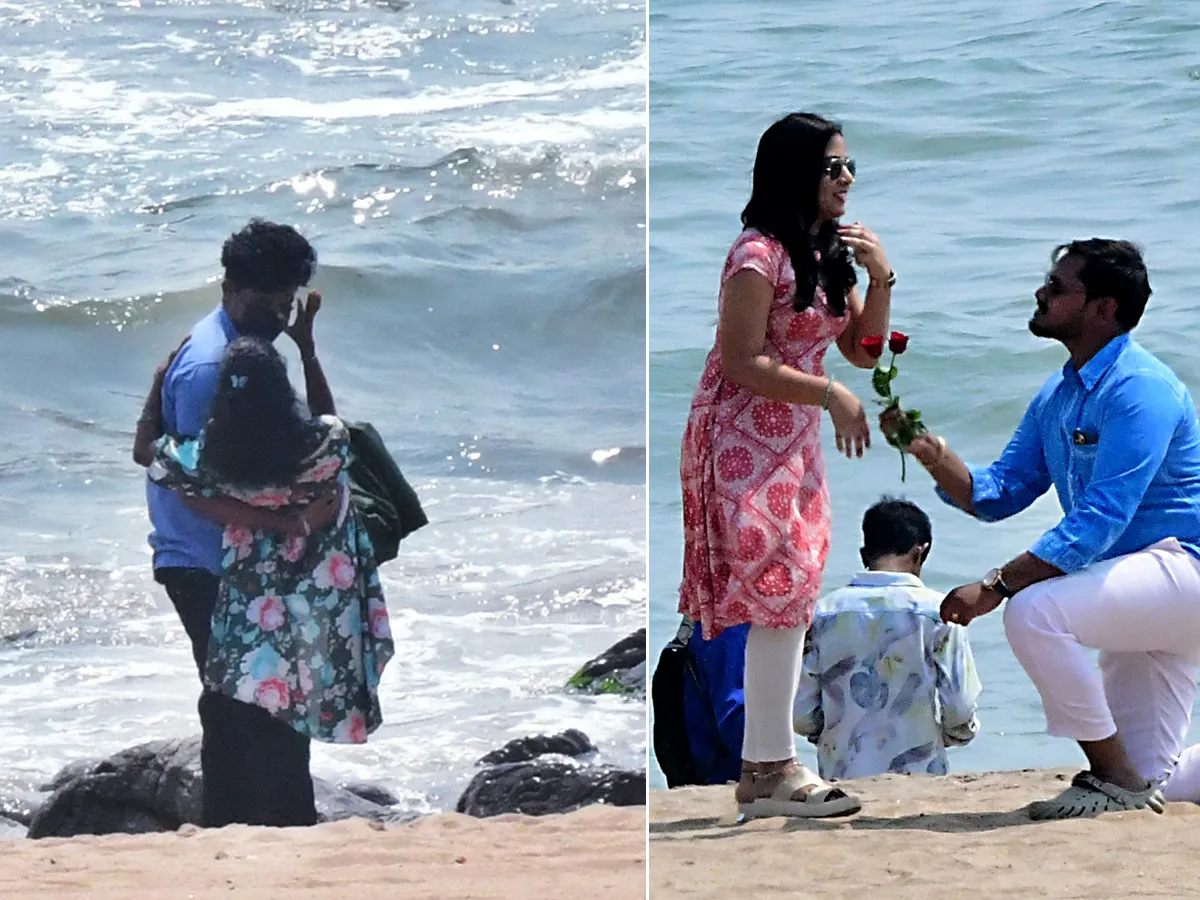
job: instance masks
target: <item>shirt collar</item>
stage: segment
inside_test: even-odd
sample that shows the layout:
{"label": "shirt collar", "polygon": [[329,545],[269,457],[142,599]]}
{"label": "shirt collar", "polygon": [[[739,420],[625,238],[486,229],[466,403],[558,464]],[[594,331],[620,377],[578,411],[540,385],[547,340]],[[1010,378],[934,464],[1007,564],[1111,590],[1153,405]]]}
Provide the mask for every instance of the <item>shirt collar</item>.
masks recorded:
{"label": "shirt collar", "polygon": [[1114,338],[1098,352],[1081,368],[1076,370],[1073,362],[1069,358],[1064,367],[1064,374],[1071,373],[1075,374],[1082,383],[1087,391],[1091,391],[1116,362],[1128,347],[1131,339],[1127,332]]}
{"label": "shirt collar", "polygon": [[240,335],[222,303],[217,309],[217,320],[225,335],[230,343]]}
{"label": "shirt collar", "polygon": [[879,587],[898,586],[924,588],[924,584],[920,578],[910,573],[879,571],[863,571],[858,573],[851,579],[850,587]]}

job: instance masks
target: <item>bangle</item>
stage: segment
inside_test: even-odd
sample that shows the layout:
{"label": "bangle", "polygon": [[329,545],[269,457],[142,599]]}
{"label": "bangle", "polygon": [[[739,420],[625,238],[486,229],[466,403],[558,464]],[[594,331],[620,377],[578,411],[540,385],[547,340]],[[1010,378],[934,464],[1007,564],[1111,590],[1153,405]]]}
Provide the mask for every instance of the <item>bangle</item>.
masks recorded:
{"label": "bangle", "polygon": [[300,516],[304,531],[304,536],[307,537],[311,536],[311,526],[306,517],[302,512]]}
{"label": "bangle", "polygon": [[832,390],[835,383],[835,379],[829,376],[827,383],[822,402],[822,408],[828,411]]}
{"label": "bangle", "polygon": [[896,274],[894,270],[890,270],[887,278],[883,280],[870,279],[869,285],[876,285],[883,286],[890,288],[895,285],[897,278]]}

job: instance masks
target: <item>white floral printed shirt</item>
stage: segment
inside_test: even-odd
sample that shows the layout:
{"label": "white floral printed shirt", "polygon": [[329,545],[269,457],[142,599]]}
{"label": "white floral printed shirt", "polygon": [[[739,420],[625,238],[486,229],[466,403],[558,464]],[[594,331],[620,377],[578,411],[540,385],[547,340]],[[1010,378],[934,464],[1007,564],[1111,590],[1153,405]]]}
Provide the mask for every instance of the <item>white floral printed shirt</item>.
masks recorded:
{"label": "white floral printed shirt", "polygon": [[847,779],[891,772],[947,774],[946,747],[968,743],[978,731],[978,698],[981,690],[965,628],[941,622],[938,611],[943,595],[926,587],[918,577],[907,573],[865,572],[856,575],[849,585],[819,599],[807,638],[794,709],[794,730],[816,744],[821,777]]}

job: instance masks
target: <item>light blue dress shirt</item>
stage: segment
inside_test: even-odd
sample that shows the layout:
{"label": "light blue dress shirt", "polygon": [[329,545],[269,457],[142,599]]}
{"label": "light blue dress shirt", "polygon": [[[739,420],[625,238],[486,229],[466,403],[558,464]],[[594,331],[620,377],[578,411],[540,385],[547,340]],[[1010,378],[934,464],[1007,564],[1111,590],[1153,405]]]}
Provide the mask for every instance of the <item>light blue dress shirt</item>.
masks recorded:
{"label": "light blue dress shirt", "polygon": [[[1066,516],[1032,546],[1032,554],[1070,574],[1094,563],[1138,551],[1172,536],[1189,552],[1200,558],[1200,428],[1190,393],[1173,371],[1126,334],[1116,337],[1078,371],[1070,360],[1046,382],[1029,406],[1020,425],[998,461],[987,467],[967,465],[973,478],[972,501],[978,519],[996,522],[1023,511],[1053,485]],[[954,503],[939,489],[943,501]]]}
{"label": "light blue dress shirt", "polygon": [[[162,392],[162,413],[166,432],[182,441],[199,436],[208,420],[210,408],[218,389],[220,371],[227,346],[239,335],[224,308],[218,307],[196,325],[166,372]],[[203,569],[215,574],[222,572],[222,526],[191,511],[179,494],[156,485],[148,479],[146,489],[152,531],[148,538],[153,551],[153,569],[178,567]]]}

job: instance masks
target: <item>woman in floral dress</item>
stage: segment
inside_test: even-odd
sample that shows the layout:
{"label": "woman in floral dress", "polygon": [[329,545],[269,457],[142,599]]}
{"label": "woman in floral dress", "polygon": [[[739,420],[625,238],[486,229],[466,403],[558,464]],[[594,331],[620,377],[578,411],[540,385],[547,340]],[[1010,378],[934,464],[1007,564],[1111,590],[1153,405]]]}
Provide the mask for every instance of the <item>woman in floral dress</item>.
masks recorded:
{"label": "woman in floral dress", "polygon": [[[855,171],[839,125],[812,114],[794,113],[774,123],[761,137],[755,162],[752,195],[742,215],[743,230],[732,246],[722,271],[717,335],[692,403],[681,451],[685,555],[679,610],[699,622],[707,639],[736,624],[750,623],[746,652],[743,766],[735,797],[746,816],[820,816],[844,814],[860,808],[858,799],[823,781],[797,761],[791,719],[805,630],[810,623],[830,542],[830,503],[820,442],[822,411],[830,413],[839,452],[861,457],[871,440],[863,405],[846,387],[825,375],[823,356],[833,342],[851,364],[868,369],[876,362],[861,347],[861,338],[888,332],[893,274],[878,238],[864,226],[839,224]],[[852,259],[868,272],[866,303],[860,298]]]}
{"label": "woman in floral dress", "polygon": [[330,526],[295,534],[228,524],[224,529],[222,573],[205,670],[206,688],[263,709],[305,737],[334,743],[363,743],[382,721],[377,690],[382,671],[394,652],[385,603],[369,537],[359,524],[348,496],[349,437],[345,425],[333,415],[311,416],[294,395],[282,357],[267,341],[239,337],[227,349],[209,423],[198,439],[181,443],[165,434],[154,443],[147,475],[153,482],[192,497],[229,498],[259,509],[299,509],[337,497],[341,512]]}

